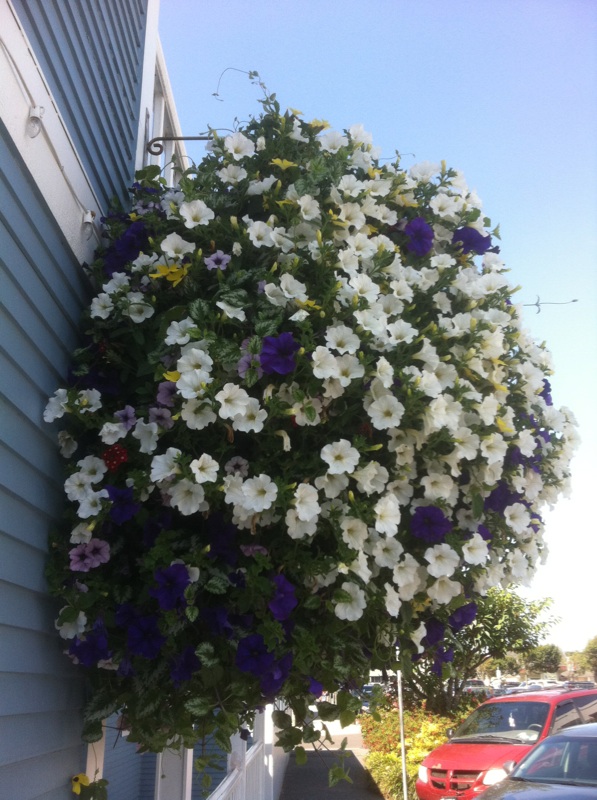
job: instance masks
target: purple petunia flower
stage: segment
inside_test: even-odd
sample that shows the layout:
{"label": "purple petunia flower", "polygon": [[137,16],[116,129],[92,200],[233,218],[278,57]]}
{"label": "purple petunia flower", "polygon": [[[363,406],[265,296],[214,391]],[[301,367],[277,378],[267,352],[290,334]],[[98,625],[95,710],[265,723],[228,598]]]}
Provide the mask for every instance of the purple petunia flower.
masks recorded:
{"label": "purple petunia flower", "polygon": [[218,269],[224,271],[231,259],[231,256],[226,254],[222,250],[218,250],[213,254],[203,260],[208,270]]}
{"label": "purple petunia flower", "polygon": [[312,677],[309,677],[309,686],[308,690],[310,694],[314,695],[316,698],[321,696],[323,692],[323,684]]}
{"label": "purple petunia flower", "polygon": [[282,574],[278,574],[272,579],[276,589],[275,595],[269,603],[268,607],[276,620],[281,621],[287,619],[292,611],[297,606],[298,602],[295,596],[295,587]]}
{"label": "purple petunia flower", "polygon": [[167,567],[156,571],[154,575],[157,586],[149,589],[149,592],[152,597],[156,598],[161,609],[166,610],[171,610],[185,604],[184,592],[186,588],[190,583],[190,579],[188,571],[184,564],[174,563]]}
{"label": "purple petunia flower", "polygon": [[274,372],[283,375],[291,373],[296,368],[295,354],[300,349],[300,345],[294,340],[292,333],[285,332],[276,337],[264,337],[260,357],[260,361],[263,372],[270,374]]}
{"label": "purple petunia flower", "polygon": [[157,618],[153,616],[139,616],[133,621],[128,629],[127,638],[127,644],[129,651],[134,655],[138,655],[150,659],[157,657],[166,639],[159,631]]}
{"label": "purple petunia flower", "polygon": [[110,518],[116,525],[120,525],[129,520],[137,514],[141,507],[139,503],[134,502],[133,497],[133,487],[127,487],[120,489],[111,485],[105,487],[108,492],[109,497],[112,503],[110,510]]}
{"label": "purple petunia flower", "polygon": [[553,402],[551,394],[551,384],[547,379],[543,379],[543,389],[540,393],[540,395],[548,406],[552,406]]}
{"label": "purple petunia flower", "polygon": [[266,674],[273,666],[275,659],[274,654],[268,650],[261,634],[252,634],[239,641],[236,656],[236,663],[239,669],[244,672],[248,672],[258,677]]}
{"label": "purple petunia flower", "polygon": [[489,529],[483,524],[479,524],[477,528],[477,532],[484,540],[489,542],[493,539],[493,535]]}
{"label": "purple petunia flower", "polygon": [[70,568],[72,571],[83,572],[88,572],[90,568],[90,559],[87,553],[87,543],[81,543],[69,551],[70,564]]}
{"label": "purple petunia flower", "polygon": [[96,665],[100,661],[109,659],[111,655],[108,646],[107,632],[102,621],[97,621],[94,625],[93,629],[85,634],[84,638],[75,637],[69,647],[69,654],[77,659],[79,663],[87,667],[91,667]]}
{"label": "purple petunia flower", "polygon": [[431,647],[437,644],[443,640],[445,635],[445,624],[434,618],[425,621],[426,633],[424,637],[422,638],[421,643],[424,647]]}
{"label": "purple petunia flower", "polygon": [[242,355],[237,364],[237,369],[238,375],[242,378],[244,378],[249,370],[255,370],[255,374],[260,379],[263,375],[263,370],[261,367],[260,357],[256,354],[247,352]]}
{"label": "purple petunia flower", "polygon": [[484,511],[493,511],[500,514],[504,511],[506,507],[520,501],[523,497],[519,494],[512,491],[506,482],[500,481],[484,501]]}
{"label": "purple petunia flower", "polygon": [[189,645],[184,651],[173,658],[170,663],[170,675],[174,685],[178,687],[182,683],[190,680],[195,672],[200,668],[201,664],[200,660],[197,656],[193,647]]}
{"label": "purple petunia flower", "polygon": [[431,671],[435,674],[441,677],[443,664],[454,660],[454,652],[453,648],[446,649],[439,647],[435,654],[434,662],[431,667]]}
{"label": "purple petunia flower", "polygon": [[463,252],[468,253],[473,252],[477,254],[485,254],[491,247],[491,235],[485,236],[476,229],[468,226],[457,229],[454,233],[451,242],[455,244],[460,243]]}
{"label": "purple petunia flower", "polygon": [[434,237],[433,229],[421,216],[409,221],[403,230],[407,237],[407,249],[411,252],[418,256],[424,256],[428,254],[432,248]]}
{"label": "purple petunia flower", "polygon": [[151,407],[148,413],[149,423],[154,422],[164,429],[167,430],[172,428],[174,424],[171,413],[167,408]]}
{"label": "purple petunia flower", "polygon": [[281,658],[273,663],[271,667],[261,676],[260,685],[261,690],[264,697],[273,700],[279,692],[289,675],[293,660],[292,653],[288,652]]}
{"label": "purple petunia flower", "polygon": [[170,407],[174,406],[174,396],[177,390],[175,382],[167,381],[163,381],[158,384],[158,391],[156,396],[156,400],[160,405]]}
{"label": "purple petunia flower", "polygon": [[127,431],[130,431],[135,425],[137,421],[135,410],[132,406],[127,405],[122,409],[115,412],[114,415],[124,426]]}
{"label": "purple petunia flower", "polygon": [[473,622],[477,613],[477,605],[475,602],[471,602],[455,610],[448,618],[448,624],[453,632],[456,633]]}
{"label": "purple petunia flower", "polygon": [[452,524],[447,518],[442,510],[438,507],[430,505],[431,506],[420,506],[416,508],[411,521],[411,534],[416,537],[421,539],[428,543],[433,544],[443,542],[445,537],[452,529]]}
{"label": "purple petunia flower", "polygon": [[86,551],[90,568],[94,568],[103,563],[107,563],[110,558],[110,548],[108,542],[93,537],[86,545]]}

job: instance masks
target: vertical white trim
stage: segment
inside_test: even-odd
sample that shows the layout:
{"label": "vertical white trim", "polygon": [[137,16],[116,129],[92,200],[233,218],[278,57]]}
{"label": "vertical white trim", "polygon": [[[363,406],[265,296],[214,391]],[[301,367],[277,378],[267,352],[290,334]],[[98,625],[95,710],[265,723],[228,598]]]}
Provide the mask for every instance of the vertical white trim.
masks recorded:
{"label": "vertical white trim", "polygon": [[191,749],[182,748],[178,750],[166,750],[158,754],[156,761],[155,800],[191,800],[193,764],[193,753]]}
{"label": "vertical white trim", "polygon": [[97,742],[88,744],[87,749],[87,755],[85,773],[92,781],[103,777],[106,737],[105,720],[102,726],[102,738]]}

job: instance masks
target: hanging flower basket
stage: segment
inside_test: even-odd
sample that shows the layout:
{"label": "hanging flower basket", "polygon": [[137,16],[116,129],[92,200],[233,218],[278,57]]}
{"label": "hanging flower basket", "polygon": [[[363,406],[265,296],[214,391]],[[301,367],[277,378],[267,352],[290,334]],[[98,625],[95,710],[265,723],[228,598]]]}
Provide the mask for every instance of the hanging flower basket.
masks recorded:
{"label": "hanging flower basket", "polygon": [[320,717],[350,722],[361,704],[350,693],[373,669],[392,665],[398,644],[403,669],[425,649],[447,661],[451,634],[475,618],[475,597],[497,585],[525,582],[544,551],[541,510],[565,488],[576,431],[571,413],[554,408],[549,394],[550,356],[523,328],[490,223],[460,173],[441,164],[381,164],[369,135],[359,124],[340,134],[281,109],[270,95],[261,116],[229,136],[214,135],[209,154],[169,190],[153,166],[140,172],[132,189],[132,213],[114,212],[106,219],[107,243],[89,269],[97,292],[84,316],[84,342],[74,356],[72,380],[49,401],[44,418],[65,425],[58,435],[67,466],[67,521],[53,536],[48,574],[52,591],[64,604],[56,624],[71,659],[88,673],[92,688],[83,735],[89,742],[101,736],[101,720],[116,711],[141,749],[160,751],[169,743],[189,745],[210,732],[225,747],[230,733],[249,727],[255,711],[280,696],[295,714],[277,713],[280,741],[286,750],[320,736],[307,722],[307,706],[324,692],[338,692],[336,703],[319,703]]}

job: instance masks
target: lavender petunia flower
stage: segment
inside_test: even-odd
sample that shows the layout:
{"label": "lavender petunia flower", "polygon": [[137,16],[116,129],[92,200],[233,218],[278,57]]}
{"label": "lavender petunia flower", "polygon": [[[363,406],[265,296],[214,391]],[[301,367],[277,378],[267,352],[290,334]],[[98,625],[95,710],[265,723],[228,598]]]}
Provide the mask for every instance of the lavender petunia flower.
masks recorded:
{"label": "lavender petunia flower", "polygon": [[174,396],[177,390],[175,382],[167,381],[163,381],[158,384],[158,391],[156,396],[156,400],[160,405],[170,407],[174,406]]}
{"label": "lavender petunia flower", "polygon": [[422,217],[418,217],[408,222],[404,229],[407,239],[407,249],[411,252],[418,256],[424,256],[428,254],[433,246],[434,234],[433,229]]}
{"label": "lavender petunia flower", "polygon": [[103,563],[107,563],[110,558],[110,548],[108,542],[93,537],[85,546],[90,568],[94,568]]}
{"label": "lavender petunia flower", "polygon": [[167,408],[151,407],[148,413],[149,423],[154,422],[167,431],[172,428],[174,424],[171,413]]}
{"label": "lavender petunia flower", "polygon": [[420,506],[416,508],[411,521],[411,534],[416,537],[421,539],[428,543],[433,544],[443,542],[446,536],[452,529],[452,524],[447,518],[442,510],[438,507],[429,505],[431,506]]}
{"label": "lavender petunia flower", "polygon": [[135,425],[137,421],[135,410],[132,406],[127,405],[122,409],[115,412],[114,415],[124,426],[127,431],[130,431]]}
{"label": "lavender petunia flower", "polygon": [[70,568],[72,571],[83,572],[88,572],[90,568],[90,559],[87,552],[87,543],[81,543],[69,551],[70,564]]}
{"label": "lavender petunia flower", "polygon": [[231,256],[224,253],[220,250],[218,250],[213,254],[203,260],[208,270],[218,269],[224,271],[231,259]]}
{"label": "lavender petunia flower", "polygon": [[294,339],[292,333],[285,332],[276,337],[264,337],[260,357],[261,367],[266,374],[276,373],[284,375],[293,372],[296,366],[295,356],[300,346]]}

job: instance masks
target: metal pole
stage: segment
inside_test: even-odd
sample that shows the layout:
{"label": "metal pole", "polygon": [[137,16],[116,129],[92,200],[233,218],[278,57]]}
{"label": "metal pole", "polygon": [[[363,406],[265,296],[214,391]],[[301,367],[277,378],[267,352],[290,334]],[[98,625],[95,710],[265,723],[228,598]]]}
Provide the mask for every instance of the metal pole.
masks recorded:
{"label": "metal pole", "polygon": [[404,726],[404,715],[402,691],[402,679],[401,670],[397,669],[397,687],[398,699],[399,721],[400,729],[401,751],[402,767],[403,789],[403,799],[408,800],[408,785],[406,763],[406,752]]}

